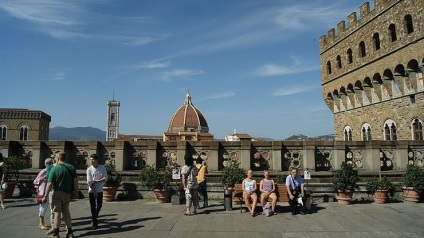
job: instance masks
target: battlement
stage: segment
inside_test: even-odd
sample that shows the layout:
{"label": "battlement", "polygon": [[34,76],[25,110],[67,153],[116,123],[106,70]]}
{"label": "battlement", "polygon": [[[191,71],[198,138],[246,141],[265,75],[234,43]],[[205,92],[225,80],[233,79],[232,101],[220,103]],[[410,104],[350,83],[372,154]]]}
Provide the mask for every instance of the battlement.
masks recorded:
{"label": "battlement", "polygon": [[343,20],[337,24],[337,34],[335,28],[332,28],[329,30],[327,35],[323,35],[319,38],[320,40],[320,50],[321,52],[325,50],[336,42],[340,39],[349,34],[357,29],[365,23],[370,19],[382,13],[389,7],[396,3],[404,1],[402,0],[374,0],[374,9],[370,9],[370,3],[366,2],[359,7],[359,18],[358,20],[357,12],[353,12],[347,16],[347,21],[348,25],[347,28],[344,20]]}

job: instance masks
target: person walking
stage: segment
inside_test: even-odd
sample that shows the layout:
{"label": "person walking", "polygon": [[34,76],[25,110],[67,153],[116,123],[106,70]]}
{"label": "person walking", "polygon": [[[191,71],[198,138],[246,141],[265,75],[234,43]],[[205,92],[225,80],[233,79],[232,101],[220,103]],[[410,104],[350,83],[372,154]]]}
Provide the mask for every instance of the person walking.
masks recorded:
{"label": "person walking", "polygon": [[200,193],[203,197],[203,206],[204,208],[208,207],[208,196],[207,192],[206,175],[208,172],[207,166],[203,159],[199,156],[196,160],[196,167],[198,170],[197,180],[199,187],[199,189],[198,187]]}
{"label": "person walking", "polygon": [[49,173],[48,181],[45,194],[42,202],[46,202],[50,192],[52,189],[52,200],[51,204],[53,209],[54,215],[54,233],[49,237],[59,237],[59,229],[61,221],[61,217],[60,215],[62,212],[67,229],[66,238],[73,238],[74,236],[72,229],[71,218],[71,214],[69,209],[69,205],[71,198],[72,193],[74,193],[76,198],[78,198],[78,185],[77,174],[75,168],[70,164],[64,162],[65,158],[65,152],[55,152],[55,158],[57,165],[53,167]]}
{"label": "person walking", "polygon": [[99,160],[97,154],[91,154],[90,159],[92,166],[88,167],[86,172],[87,176],[87,183],[89,187],[89,197],[92,219],[92,225],[89,229],[98,229],[98,216],[100,211],[102,207],[103,199],[103,183],[107,178],[107,173],[106,169],[104,165],[99,164]]}
{"label": "person walking", "polygon": [[0,180],[1,178],[0,185],[0,207],[3,209],[7,208],[6,207],[4,204],[4,191],[7,186],[6,181],[6,175],[7,171],[6,168],[6,164],[4,161],[2,154],[0,152]]}
{"label": "person walking", "polygon": [[[34,180],[33,183],[37,191],[37,197],[40,196],[44,196],[47,182],[47,169],[45,168],[46,169],[42,169]],[[43,203],[42,201],[39,205],[39,229],[44,230],[48,230],[48,226],[45,223],[44,219],[46,212],[48,204],[48,199],[47,197],[47,201]],[[52,164],[52,160],[51,158],[47,158],[44,163],[46,167],[47,167]]]}
{"label": "person walking", "polygon": [[185,159],[185,164],[182,168],[181,170],[182,180],[182,184],[185,192],[186,202],[186,211],[183,215],[191,215],[190,209],[192,204],[193,204],[193,214],[196,214],[198,205],[198,186],[197,179],[196,177],[198,173],[198,169],[194,166],[193,162],[193,158],[190,156],[186,155],[184,159]]}

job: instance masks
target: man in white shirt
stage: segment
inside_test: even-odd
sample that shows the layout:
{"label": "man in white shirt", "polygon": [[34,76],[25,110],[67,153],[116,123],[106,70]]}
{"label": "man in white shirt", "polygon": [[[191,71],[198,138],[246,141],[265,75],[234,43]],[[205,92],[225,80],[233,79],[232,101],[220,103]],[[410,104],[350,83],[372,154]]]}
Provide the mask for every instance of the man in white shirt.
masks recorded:
{"label": "man in white shirt", "polygon": [[89,187],[89,198],[91,210],[92,218],[92,224],[91,229],[98,229],[98,216],[102,206],[103,200],[103,183],[107,178],[107,172],[104,165],[99,165],[98,157],[95,153],[90,156],[90,160],[92,164],[91,166],[87,168],[87,183]]}

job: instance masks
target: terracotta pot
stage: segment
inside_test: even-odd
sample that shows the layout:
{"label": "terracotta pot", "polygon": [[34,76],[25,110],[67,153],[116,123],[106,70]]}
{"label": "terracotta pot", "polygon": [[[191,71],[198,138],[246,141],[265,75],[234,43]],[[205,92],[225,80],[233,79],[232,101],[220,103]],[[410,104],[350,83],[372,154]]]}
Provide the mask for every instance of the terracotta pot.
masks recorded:
{"label": "terracotta pot", "polygon": [[378,204],[383,204],[387,202],[388,200],[389,195],[389,191],[387,190],[376,190],[374,193],[373,198],[374,202]]}
{"label": "terracotta pot", "polygon": [[10,181],[12,182],[7,182],[7,187],[4,191],[4,197],[5,199],[10,198],[12,198],[15,188],[17,184],[17,182],[15,181]]}
{"label": "terracotta pot", "polygon": [[153,189],[153,191],[155,194],[156,198],[156,202],[160,203],[164,203],[169,202],[171,195],[170,191],[166,189]]}
{"label": "terracotta pot", "polygon": [[416,191],[415,190],[413,187],[402,187],[403,192],[404,202],[417,203],[419,202],[421,193]]}
{"label": "terracotta pot", "polygon": [[341,192],[343,191],[340,191],[336,192],[336,199],[337,199],[339,204],[346,205],[352,204],[351,203],[351,201],[353,196],[353,192],[351,191]]}
{"label": "terracotta pot", "polygon": [[111,202],[115,200],[115,198],[117,191],[118,187],[103,187],[103,201],[106,202]]}

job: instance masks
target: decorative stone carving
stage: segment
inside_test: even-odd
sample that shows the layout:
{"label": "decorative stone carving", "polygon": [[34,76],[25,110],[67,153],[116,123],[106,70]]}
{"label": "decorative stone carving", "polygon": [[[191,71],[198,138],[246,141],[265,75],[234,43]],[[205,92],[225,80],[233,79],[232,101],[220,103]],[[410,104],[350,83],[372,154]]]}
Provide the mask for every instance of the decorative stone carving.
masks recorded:
{"label": "decorative stone carving", "polygon": [[315,170],[318,171],[329,171],[332,167],[331,163],[332,157],[332,152],[329,150],[322,150],[316,149],[315,158]]}
{"label": "decorative stone carving", "polygon": [[239,151],[228,151],[223,153],[223,165],[224,167],[228,167],[231,163],[231,162],[235,161],[239,162],[239,155],[238,157]]}
{"label": "decorative stone carving", "polygon": [[380,170],[383,171],[388,171],[393,170],[394,166],[394,151],[392,150],[380,150],[380,166],[381,166]]}
{"label": "decorative stone carving", "polygon": [[145,150],[136,150],[132,155],[132,159],[130,162],[132,168],[136,169],[140,169],[145,167],[147,158],[147,154]]}
{"label": "decorative stone carving", "polygon": [[408,164],[414,164],[420,166],[420,167],[424,167],[424,150],[422,150],[410,149],[408,152]]}
{"label": "decorative stone carving", "polygon": [[356,150],[352,151],[348,151],[346,154],[346,158],[345,159],[346,163],[351,164],[356,168],[363,168],[362,158],[363,158],[361,150]]}
{"label": "decorative stone carving", "polygon": [[253,163],[252,170],[258,171],[267,170],[268,170],[270,166],[269,167],[270,157],[270,152],[269,150],[263,151],[260,150],[253,153],[253,158],[252,165]]}
{"label": "decorative stone carving", "polygon": [[294,168],[300,169],[302,165],[303,156],[301,151],[299,150],[295,150],[293,151],[289,150],[284,153],[284,159],[286,159],[289,163],[289,170],[293,169]]}

